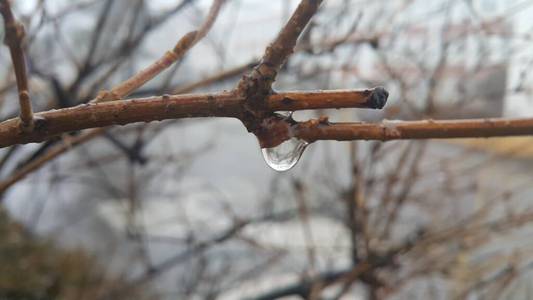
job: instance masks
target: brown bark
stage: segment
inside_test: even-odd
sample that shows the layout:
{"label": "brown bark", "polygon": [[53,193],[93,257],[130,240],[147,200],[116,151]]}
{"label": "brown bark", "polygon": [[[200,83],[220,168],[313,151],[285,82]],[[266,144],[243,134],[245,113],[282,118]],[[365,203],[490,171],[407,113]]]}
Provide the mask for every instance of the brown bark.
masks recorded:
{"label": "brown bark", "polygon": [[310,142],[318,140],[336,140],[340,141],[361,140],[378,140],[382,141],[406,139],[438,139],[457,138],[480,137],[495,137],[529,135],[533,135],[533,118],[509,119],[499,119],[443,120],[403,121],[391,121],[385,120],[380,123],[331,123],[315,121],[310,121],[297,124],[294,128],[295,136]]}
{"label": "brown bark", "polygon": [[249,74],[244,76],[237,85],[236,89],[236,93],[242,96],[247,100],[243,106],[246,111],[240,119],[249,132],[252,132],[258,139],[261,147],[272,147],[281,143],[288,134],[286,130],[288,123],[276,117],[268,110],[266,102],[267,97],[275,93],[272,89],[272,85],[276,78],[279,71],[288,58],[294,51],[298,39],[311,19],[318,10],[322,0],[302,0],[288,21],[274,40],[266,49],[260,62]]}
{"label": "brown bark", "polygon": [[303,31],[305,27],[317,11],[323,0],[302,0],[291,17],[273,42],[266,49],[260,62],[249,75],[245,76],[239,83],[237,88],[238,92],[246,96],[252,107],[261,108],[265,96],[271,92],[272,83],[275,81],[277,74],[289,56],[293,53],[298,38]]}
{"label": "brown bark", "polygon": [[26,70],[26,62],[22,46],[25,35],[24,26],[16,20],[12,12],[10,4],[8,0],[0,0],[0,13],[4,19],[5,31],[5,43],[9,48],[12,61],[15,73],[19,97],[20,113],[20,128],[24,131],[31,131],[33,127],[33,114],[28,85]]}
{"label": "brown bark", "polygon": [[[245,98],[232,92],[223,92],[211,94],[171,95],[156,97],[87,104],[69,108],[44,112],[35,115],[35,129],[31,132],[20,132],[16,130],[18,123],[16,119],[8,120],[0,123],[0,147],[23,143],[40,142],[61,134],[84,129],[130,124],[130,123],[159,121],[167,119],[198,117],[226,117],[243,118]],[[267,111],[293,111],[306,109],[359,107],[380,108],[384,103],[383,93],[381,87],[373,90],[353,91],[288,92],[271,95],[267,98]]]}

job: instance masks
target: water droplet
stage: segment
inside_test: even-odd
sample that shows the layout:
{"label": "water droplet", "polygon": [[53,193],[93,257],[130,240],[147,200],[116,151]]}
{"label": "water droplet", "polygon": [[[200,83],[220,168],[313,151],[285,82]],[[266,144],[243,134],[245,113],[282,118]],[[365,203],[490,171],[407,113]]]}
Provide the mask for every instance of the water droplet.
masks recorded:
{"label": "water droplet", "polygon": [[307,146],[309,142],[296,138],[292,138],[288,140],[275,147],[269,148],[265,148],[261,149],[264,159],[268,166],[277,171],[281,172],[289,170],[296,165]]}

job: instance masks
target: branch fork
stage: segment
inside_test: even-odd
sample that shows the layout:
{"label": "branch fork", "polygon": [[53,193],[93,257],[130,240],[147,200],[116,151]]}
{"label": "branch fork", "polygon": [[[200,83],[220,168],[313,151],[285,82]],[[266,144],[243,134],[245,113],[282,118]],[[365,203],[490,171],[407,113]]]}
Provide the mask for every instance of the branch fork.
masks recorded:
{"label": "branch fork", "polygon": [[[330,125],[328,117],[324,116],[304,122],[296,122],[291,116],[287,117],[279,115],[274,111],[292,111],[305,109],[340,108],[358,108],[381,109],[385,106],[388,97],[388,93],[383,87],[375,87],[377,88],[358,91],[352,91],[348,90],[344,91],[317,92],[303,93],[310,103],[314,98],[314,102],[319,105],[312,105],[308,102],[304,107],[297,97],[298,93],[276,94],[269,97],[264,101],[267,103],[260,123],[255,119],[248,120],[245,118],[241,118],[246,127],[257,137],[261,148],[269,148],[274,147],[293,137],[303,139],[310,143],[316,141],[300,134],[303,130],[313,132],[321,126]],[[277,96],[282,99],[278,103],[285,106],[288,109],[274,109],[272,99]]]}

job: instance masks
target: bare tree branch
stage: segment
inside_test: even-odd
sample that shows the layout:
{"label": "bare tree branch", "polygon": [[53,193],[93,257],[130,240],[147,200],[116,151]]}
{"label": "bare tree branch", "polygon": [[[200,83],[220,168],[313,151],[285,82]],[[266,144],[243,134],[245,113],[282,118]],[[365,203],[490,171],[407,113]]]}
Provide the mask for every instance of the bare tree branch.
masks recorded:
{"label": "bare tree branch", "polygon": [[[320,0],[302,0],[292,16],[273,42],[267,47],[263,56],[260,62],[252,71],[249,75],[245,75],[236,87],[236,93],[244,96],[247,100],[245,107],[247,113],[241,119],[246,128],[257,136],[261,147],[271,147],[281,143],[283,140],[277,140],[271,136],[271,130],[264,127],[264,120],[271,117],[272,113],[265,109],[265,99],[269,94],[273,94],[272,85],[276,78],[278,72],[287,59],[293,52],[298,38],[310,20],[317,11],[322,1]],[[269,123],[277,123],[274,118]]]}
{"label": "bare tree branch", "polygon": [[20,113],[20,128],[24,131],[31,131],[33,128],[33,114],[28,85],[28,81],[26,71],[26,62],[22,45],[25,35],[24,25],[16,20],[12,12],[9,0],[2,0],[0,3],[0,12],[3,17],[4,21],[6,35],[5,36],[5,44],[9,47],[15,73],[19,97]]}
{"label": "bare tree branch", "polygon": [[[0,123],[0,148],[21,143],[40,142],[61,134],[84,129],[128,124],[138,122],[148,122],[169,119],[197,117],[232,117],[241,119],[244,114],[244,104],[247,99],[232,92],[224,92],[212,94],[169,95],[139,99],[121,100],[81,105],[74,107],[38,113],[34,131],[25,133],[17,133],[14,129],[18,124],[16,118]],[[382,108],[385,100],[380,96],[380,88],[374,90],[352,91],[289,92],[270,95],[267,99],[267,111],[291,111],[308,109],[353,107],[360,108]]]}
{"label": "bare tree branch", "polygon": [[313,120],[301,123],[296,125],[292,128],[295,132],[295,136],[310,142],[318,140],[337,140],[341,141],[356,140],[378,140],[383,141],[405,139],[435,139],[481,137],[497,137],[510,136],[533,135],[533,118],[501,119],[496,118],[490,119],[448,120],[396,121],[390,121],[386,120],[380,123],[336,123],[320,122],[320,120]]}
{"label": "bare tree branch", "polygon": [[267,47],[263,56],[260,62],[253,70],[250,75],[245,76],[239,83],[237,89],[238,92],[247,96],[251,105],[261,107],[261,103],[266,95],[270,94],[272,84],[276,78],[278,72],[287,59],[293,52],[298,38],[311,18],[317,11],[322,1],[320,0],[302,0],[295,12],[273,42]]}
{"label": "bare tree branch", "polygon": [[[9,187],[25,177],[61,155],[67,152],[71,149],[79,145],[89,141],[105,132],[107,128],[98,128],[89,130],[83,132],[79,135],[68,139],[68,143],[61,143],[46,151],[44,155],[40,156],[34,160],[32,160],[7,178],[0,182],[0,195],[4,193]],[[190,92],[198,88],[204,87],[235,76],[243,73],[237,71],[250,69],[250,64],[237,67],[237,68],[216,74],[207,78],[187,85],[176,89],[175,94]]]}

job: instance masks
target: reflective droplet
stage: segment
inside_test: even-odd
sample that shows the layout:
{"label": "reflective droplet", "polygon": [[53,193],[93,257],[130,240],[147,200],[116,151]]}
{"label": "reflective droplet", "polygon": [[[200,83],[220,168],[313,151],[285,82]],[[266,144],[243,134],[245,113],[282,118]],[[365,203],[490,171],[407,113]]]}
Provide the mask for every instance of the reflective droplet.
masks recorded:
{"label": "reflective droplet", "polygon": [[261,149],[264,159],[268,166],[277,171],[281,172],[286,171],[290,169],[296,165],[308,144],[306,141],[296,138],[292,138],[288,140],[275,147],[269,148],[265,148]]}

